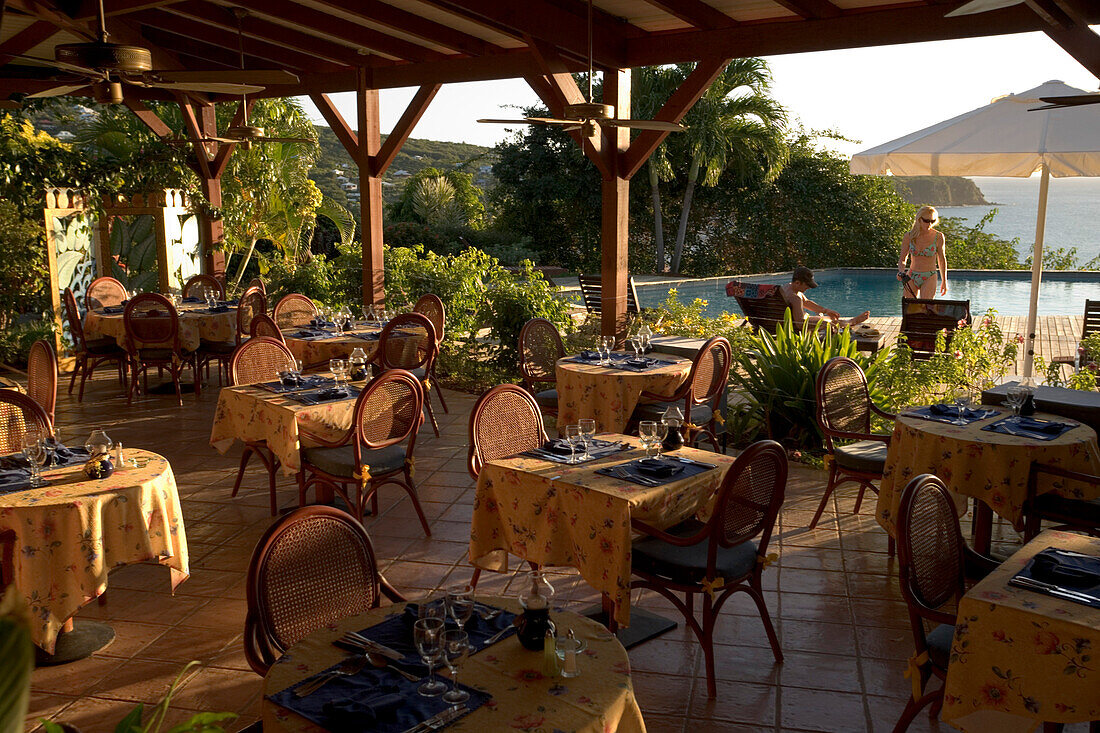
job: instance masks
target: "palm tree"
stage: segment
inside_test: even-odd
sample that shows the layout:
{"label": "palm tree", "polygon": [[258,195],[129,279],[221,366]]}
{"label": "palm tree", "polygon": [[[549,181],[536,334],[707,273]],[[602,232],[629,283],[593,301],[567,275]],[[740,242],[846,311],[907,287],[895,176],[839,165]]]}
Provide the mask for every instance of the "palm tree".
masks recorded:
{"label": "palm tree", "polygon": [[[766,62],[758,58],[741,58],[731,61],[711,86],[685,116],[686,131],[674,142],[688,158],[688,173],[671,269],[674,274],[679,271],[694,192],[701,173],[703,186],[714,186],[726,170],[732,169],[742,181],[754,172],[763,172],[767,179],[776,175],[785,157],[783,130],[787,119],[785,110],[769,96],[771,75]],[[677,85],[694,69],[690,64],[680,64],[674,72]],[[744,88],[746,93],[734,94]]]}
{"label": "palm tree", "polygon": [[[632,83],[632,114],[641,119],[650,119],[655,116],[676,86],[676,69],[672,67],[644,67],[637,70],[636,75]],[[654,217],[654,239],[656,247],[655,270],[659,273],[666,271],[667,265],[665,253],[662,204],[659,184],[661,180],[669,180],[674,176],[669,162],[666,143],[661,143],[647,161],[647,171],[651,192]]]}

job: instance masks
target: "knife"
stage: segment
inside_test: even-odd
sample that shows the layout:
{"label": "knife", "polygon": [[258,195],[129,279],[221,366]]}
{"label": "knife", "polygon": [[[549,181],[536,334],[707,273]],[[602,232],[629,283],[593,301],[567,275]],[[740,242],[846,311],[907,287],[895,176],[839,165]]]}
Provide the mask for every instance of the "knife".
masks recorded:
{"label": "knife", "polygon": [[363,646],[394,661],[399,661],[404,659],[404,655],[389,647],[369,639],[356,632],[347,632],[346,635],[360,641]]}
{"label": "knife", "polygon": [[460,705],[460,706],[448,708],[425,720],[407,729],[402,733],[422,733],[439,729],[467,712],[467,705]]}
{"label": "knife", "polygon": [[1086,604],[1092,604],[1100,602],[1100,600],[1084,594],[1062,588],[1026,577],[1014,577],[1009,580],[1009,585],[1016,585],[1028,589],[1042,590],[1052,595],[1069,600]]}
{"label": "knife", "polygon": [[717,464],[711,464],[680,456],[676,456],[675,460],[679,461],[686,464],[712,469],[717,468]]}

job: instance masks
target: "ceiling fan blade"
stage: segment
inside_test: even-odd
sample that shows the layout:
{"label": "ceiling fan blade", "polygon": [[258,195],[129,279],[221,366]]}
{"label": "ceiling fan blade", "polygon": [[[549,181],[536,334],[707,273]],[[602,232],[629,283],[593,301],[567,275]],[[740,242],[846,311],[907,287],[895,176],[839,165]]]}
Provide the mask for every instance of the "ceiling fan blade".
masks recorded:
{"label": "ceiling fan blade", "polygon": [[165,141],[171,145],[203,144],[212,143],[236,143],[240,142],[239,140],[217,137],[208,137],[195,140],[187,138],[175,138]]}
{"label": "ceiling fan blade", "polygon": [[676,132],[683,132],[686,128],[681,124],[655,120],[610,119],[599,119],[599,124],[606,126],[648,130]]}
{"label": "ceiling fan blade", "polygon": [[582,129],[583,125],[579,124],[571,125],[563,128],[564,131],[569,132],[577,130]]}
{"label": "ceiling fan blade", "polygon": [[535,124],[544,125],[553,124],[574,125],[578,124],[579,120],[568,120],[549,118],[535,118],[516,119],[480,119],[476,122],[483,123],[516,124]]}
{"label": "ceiling fan blade", "polygon": [[268,85],[295,84],[300,81],[298,76],[289,72],[273,69],[258,69],[254,70],[208,70],[186,71],[154,70],[143,75],[149,82],[169,82],[199,84],[207,83],[216,84],[220,83],[264,86]]}
{"label": "ceiling fan blade", "polygon": [[54,60],[22,55],[4,54],[11,58],[42,66],[58,69],[75,73],[92,78],[102,79],[106,76],[97,70]]}
{"label": "ceiling fan blade", "polygon": [[1039,98],[1048,105],[1036,108],[1033,109],[1043,109],[1060,108],[1100,103],[1100,92],[1086,94],[1050,97]]}
{"label": "ceiling fan blade", "polygon": [[84,88],[88,87],[87,83],[73,86],[60,86],[27,95],[27,98],[47,98],[67,95]]}
{"label": "ceiling fan blade", "polygon": [[262,93],[264,87],[240,84],[216,83],[190,83],[158,82],[141,82],[140,85],[150,87],[172,90],[217,93],[235,95]]}
{"label": "ceiling fan blade", "polygon": [[945,15],[945,17],[954,17],[981,13],[1001,9],[1022,3],[1025,0],[971,0]]}

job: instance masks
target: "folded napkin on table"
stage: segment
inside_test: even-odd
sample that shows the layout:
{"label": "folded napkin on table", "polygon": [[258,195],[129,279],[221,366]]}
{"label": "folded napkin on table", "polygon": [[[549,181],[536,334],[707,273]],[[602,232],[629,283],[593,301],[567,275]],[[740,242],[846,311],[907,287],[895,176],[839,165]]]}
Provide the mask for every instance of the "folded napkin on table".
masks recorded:
{"label": "folded napkin on table", "polygon": [[[930,413],[939,416],[958,417],[958,406],[941,403],[931,405],[927,408]],[[975,419],[983,419],[999,413],[995,410],[977,409],[967,407],[963,409],[962,413],[964,418]]]}
{"label": "folded napkin on table", "polygon": [[9,493],[23,490],[28,488],[30,477],[29,471],[18,469],[0,469],[0,494]]}
{"label": "folded napkin on table", "polygon": [[660,478],[665,478],[674,475],[683,471],[685,464],[673,460],[661,458],[644,458],[638,460],[633,463],[633,467],[640,473]]}
{"label": "folded napkin on table", "polygon": [[542,447],[544,451],[567,456],[572,454],[574,450],[583,450],[579,445],[576,449],[572,448],[570,442],[563,438],[559,438],[547,441]]}
{"label": "folded napkin on table", "polygon": [[358,696],[325,702],[322,709],[327,718],[338,725],[339,729],[360,728],[365,724],[373,725],[381,718],[386,717],[404,703],[405,699],[396,685],[384,685]]}
{"label": "folded napkin on table", "polygon": [[1064,423],[1055,421],[1040,420],[1028,417],[1020,417],[1015,423],[1019,427],[1030,432],[1037,432],[1055,434],[1060,434],[1068,423]]}
{"label": "folded napkin on table", "polygon": [[125,307],[120,305],[121,306],[108,306],[98,309],[100,313],[107,314],[121,314],[125,311]]}
{"label": "folded napkin on table", "polygon": [[600,360],[602,357],[600,353],[596,351],[586,350],[579,353],[579,358],[586,360],[593,361]]}
{"label": "folded napkin on table", "polygon": [[67,447],[63,445],[51,446],[51,454],[47,462],[47,466],[53,466],[62,467],[86,462],[90,455],[88,450],[82,447]]}
{"label": "folded napkin on table", "polygon": [[1047,548],[1034,556],[1030,565],[1031,576],[1039,581],[1075,589],[1090,588],[1100,585],[1100,557],[1092,557],[1066,553],[1053,548]]}
{"label": "folded napkin on table", "polygon": [[215,306],[207,309],[206,308],[207,312],[214,314],[217,313],[224,313],[230,310],[229,306],[224,304],[219,304]]}
{"label": "folded napkin on table", "polygon": [[191,296],[182,298],[181,302],[183,303],[194,304],[205,303],[204,299],[198,297]]}

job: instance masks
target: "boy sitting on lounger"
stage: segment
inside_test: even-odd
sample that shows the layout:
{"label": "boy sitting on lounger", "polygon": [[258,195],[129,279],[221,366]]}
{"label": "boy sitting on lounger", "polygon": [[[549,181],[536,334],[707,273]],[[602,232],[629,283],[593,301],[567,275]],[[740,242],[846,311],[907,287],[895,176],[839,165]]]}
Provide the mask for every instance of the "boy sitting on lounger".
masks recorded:
{"label": "boy sitting on lounger", "polygon": [[[817,287],[812,271],[808,267],[800,266],[794,269],[791,282],[779,287],[784,299],[791,309],[792,321],[796,324],[805,323],[814,326],[819,322],[844,326],[854,326],[864,322],[870,317],[870,311],[866,311],[856,317],[848,319],[841,319],[838,312],[824,307],[809,299],[804,294],[806,290]],[[821,315],[808,315],[806,311],[812,312]]]}

